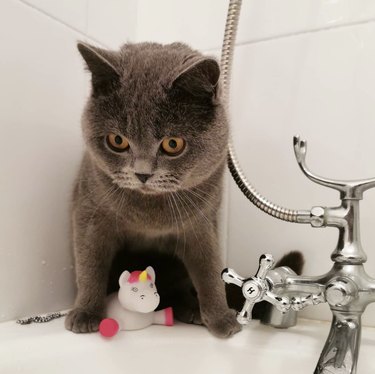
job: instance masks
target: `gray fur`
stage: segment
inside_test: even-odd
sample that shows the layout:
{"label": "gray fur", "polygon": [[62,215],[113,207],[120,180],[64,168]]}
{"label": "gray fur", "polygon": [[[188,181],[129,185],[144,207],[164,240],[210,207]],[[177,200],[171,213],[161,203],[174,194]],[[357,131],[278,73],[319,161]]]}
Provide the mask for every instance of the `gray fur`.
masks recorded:
{"label": "gray fur", "polygon": [[[75,332],[96,332],[103,313],[105,295],[117,282],[118,274],[124,270],[136,270],[138,266],[154,266],[159,283],[157,287],[162,299],[162,306],[169,304],[174,307],[176,317],[186,322],[204,323],[213,334],[226,338],[240,330],[233,311],[228,308],[220,273],[223,267],[219,254],[217,216],[222,194],[222,179],[226,161],[228,134],[228,123],[219,90],[219,68],[215,59],[207,57],[181,43],[162,45],[154,43],[126,44],[117,52],[104,50],[80,43],[78,47],[92,75],[92,91],[81,120],[86,149],[74,190],[72,219],[74,249],[78,292],[73,310],[66,319],[66,328]],[[181,155],[170,157],[160,151],[161,140],[168,136],[178,136],[186,139],[186,147]],[[130,149],[120,154],[111,151],[105,143],[105,137],[109,132],[125,135],[130,143]],[[153,174],[144,185],[134,173]]]}

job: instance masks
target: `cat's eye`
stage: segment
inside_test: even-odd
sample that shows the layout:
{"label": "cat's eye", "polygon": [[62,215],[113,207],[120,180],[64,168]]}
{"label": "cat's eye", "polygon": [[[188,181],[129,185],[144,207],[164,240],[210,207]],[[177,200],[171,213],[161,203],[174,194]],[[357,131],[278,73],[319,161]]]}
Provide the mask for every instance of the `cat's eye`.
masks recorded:
{"label": "cat's eye", "polygon": [[127,138],[122,135],[113,133],[111,133],[106,137],[106,141],[110,149],[116,152],[123,152],[129,147],[129,143],[127,139]]}
{"label": "cat's eye", "polygon": [[170,156],[176,156],[180,154],[181,154],[185,147],[185,140],[181,138],[177,137],[167,137],[165,138],[164,138],[161,144],[161,148],[163,152]]}

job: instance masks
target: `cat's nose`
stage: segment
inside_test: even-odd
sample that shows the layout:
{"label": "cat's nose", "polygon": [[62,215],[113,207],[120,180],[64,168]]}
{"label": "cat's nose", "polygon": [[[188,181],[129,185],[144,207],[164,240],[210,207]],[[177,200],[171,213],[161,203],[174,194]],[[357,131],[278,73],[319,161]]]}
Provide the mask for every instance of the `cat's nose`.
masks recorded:
{"label": "cat's nose", "polygon": [[135,174],[139,180],[143,183],[144,183],[154,174],[145,174],[135,173]]}

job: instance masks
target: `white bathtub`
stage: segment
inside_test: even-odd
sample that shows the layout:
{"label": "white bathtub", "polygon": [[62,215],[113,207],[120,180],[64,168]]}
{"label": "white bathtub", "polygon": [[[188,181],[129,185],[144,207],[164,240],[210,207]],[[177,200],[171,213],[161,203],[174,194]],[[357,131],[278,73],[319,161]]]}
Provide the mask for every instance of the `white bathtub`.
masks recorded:
{"label": "white bathtub", "polygon": [[[77,335],[65,330],[61,319],[44,324],[36,324],[21,326],[12,321],[0,324],[0,374],[25,373],[49,374],[66,373],[72,374],[77,373],[89,374],[98,373],[129,373],[145,374],[162,373],[191,374],[232,373],[267,374],[272,373],[303,374],[313,373],[315,366],[329,330],[329,323],[299,319],[298,326],[287,330],[278,330],[260,325],[258,322],[254,322],[240,333],[228,340],[223,340],[212,337],[204,327],[179,324],[172,327],[152,326],[143,330],[121,333],[111,340],[106,340],[98,334]],[[358,370],[358,374],[375,374],[375,328],[364,328]]]}

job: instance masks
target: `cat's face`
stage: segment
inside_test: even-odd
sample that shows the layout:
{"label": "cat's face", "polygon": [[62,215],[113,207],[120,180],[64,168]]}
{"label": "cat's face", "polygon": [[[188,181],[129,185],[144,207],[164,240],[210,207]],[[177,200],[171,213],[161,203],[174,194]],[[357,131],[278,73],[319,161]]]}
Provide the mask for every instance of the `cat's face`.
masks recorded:
{"label": "cat's face", "polygon": [[83,127],[85,140],[91,155],[97,164],[111,179],[113,183],[122,188],[135,189],[145,193],[156,193],[171,192],[193,187],[209,177],[224,160],[227,150],[228,128],[223,107],[218,97],[219,68],[215,60],[206,58],[182,44],[175,44],[164,46],[158,44],[142,43],[143,44],[126,45],[118,52],[110,52],[80,44],[79,49],[92,74],[93,89],[83,117]]}

